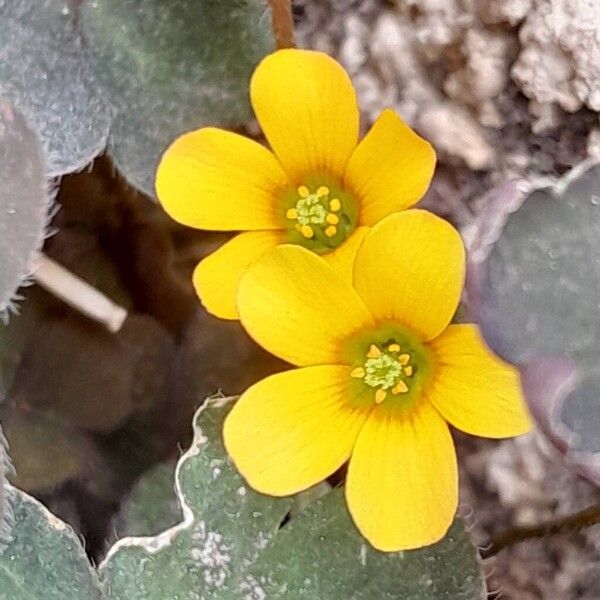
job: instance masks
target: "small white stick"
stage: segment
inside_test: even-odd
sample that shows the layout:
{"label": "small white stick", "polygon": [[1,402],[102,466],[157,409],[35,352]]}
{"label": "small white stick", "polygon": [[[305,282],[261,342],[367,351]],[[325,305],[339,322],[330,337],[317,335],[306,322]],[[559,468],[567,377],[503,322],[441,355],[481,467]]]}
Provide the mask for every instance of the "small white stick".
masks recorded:
{"label": "small white stick", "polygon": [[127,311],[121,306],[116,304],[88,283],[45,255],[40,253],[37,258],[33,277],[39,285],[83,314],[103,324],[113,333],[118,332],[121,328],[127,316]]}

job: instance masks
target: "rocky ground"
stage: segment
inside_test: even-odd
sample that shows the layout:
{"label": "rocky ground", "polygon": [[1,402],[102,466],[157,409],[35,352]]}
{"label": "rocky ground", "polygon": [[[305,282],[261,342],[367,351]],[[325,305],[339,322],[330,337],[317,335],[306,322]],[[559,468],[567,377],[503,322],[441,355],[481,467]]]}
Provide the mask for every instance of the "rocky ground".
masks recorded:
{"label": "rocky ground", "polygon": [[[365,129],[385,107],[391,107],[436,146],[440,162],[425,204],[467,231],[491,189],[510,178],[535,179],[558,176],[589,156],[600,156],[600,4],[591,0],[303,0],[296,6],[299,45],[323,50],[338,58],[350,73],[358,91]],[[497,532],[516,526],[534,525],[582,509],[599,500],[598,491],[571,473],[540,435],[533,433],[515,441],[492,442],[459,438],[463,473],[462,512],[471,524],[475,541],[484,547]],[[567,600],[600,598],[600,527],[596,526],[575,534],[561,534],[514,544],[484,562],[492,597],[507,600]]]}

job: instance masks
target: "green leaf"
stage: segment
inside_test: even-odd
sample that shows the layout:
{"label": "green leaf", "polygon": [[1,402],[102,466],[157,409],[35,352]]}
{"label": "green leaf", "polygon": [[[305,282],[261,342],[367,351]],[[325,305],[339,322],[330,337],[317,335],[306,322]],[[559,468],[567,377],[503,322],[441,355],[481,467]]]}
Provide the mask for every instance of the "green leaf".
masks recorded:
{"label": "green leaf", "polygon": [[181,509],[176,497],[173,486],[174,465],[169,463],[157,465],[142,476],[122,505],[116,521],[116,530],[119,537],[132,536],[145,536],[156,535],[181,521],[182,517]]}
{"label": "green leaf", "polygon": [[583,359],[596,349],[600,340],[600,320],[598,308],[600,293],[600,243],[600,165],[576,170],[553,187],[538,188],[526,196],[519,207],[509,215],[501,232],[487,259],[484,280],[481,287],[482,317],[488,337],[505,358],[516,364],[525,363],[531,357],[550,353],[556,356],[578,356]]}
{"label": "green leaf", "polygon": [[176,487],[184,518],[182,523],[153,538],[125,538],[114,545],[101,567],[111,598],[121,600],[181,598],[234,598],[248,565],[254,562],[262,549],[269,544],[291,506],[291,499],[278,499],[255,494],[246,487],[225,455],[220,439],[222,421],[228,409],[227,403],[217,400],[208,403],[204,409],[200,409],[195,420],[195,437],[191,447],[178,464],[176,478]]}
{"label": "green leaf", "polygon": [[84,3],[81,14],[81,22],[84,35],[94,55],[93,67],[106,97],[114,107],[116,114],[110,133],[109,152],[119,169],[130,183],[152,196],[154,192],[154,173],[161,153],[180,133],[206,125],[236,126],[246,121],[250,115],[248,99],[248,81],[254,66],[273,46],[270,19],[265,0],[127,0],[95,0]]}
{"label": "green leaf", "polygon": [[422,550],[397,553],[383,553],[375,551],[358,535],[348,516],[342,489],[336,489],[308,507],[300,517],[291,520],[280,532],[254,565],[250,567],[242,588],[252,598],[308,600],[337,599],[368,600],[380,598],[392,598],[400,600],[436,600],[485,599],[485,591],[474,555],[474,549],[461,524],[456,522],[445,539],[434,546]]}
{"label": "green leaf", "polygon": [[83,4],[69,0],[0,0],[0,96],[12,101],[39,132],[45,156],[47,176],[55,176],[81,169],[104,149],[110,131],[110,153],[122,172],[131,183],[152,196],[154,170],[161,152],[180,133],[206,124],[236,126],[246,121],[250,114],[247,96],[248,78],[254,66],[273,46],[270,21],[265,0],[170,0],[88,0]]}
{"label": "green leaf", "polygon": [[1,426],[0,429],[0,552],[8,538],[9,532],[9,528],[12,518],[7,505],[6,490],[7,480],[6,478],[11,469],[10,461],[6,451],[6,441],[3,435]]}
{"label": "green leaf", "polygon": [[46,160],[46,172],[48,176],[56,176],[83,168],[105,147],[110,115],[102,97],[98,92],[89,64],[89,56],[77,31],[77,20],[73,1],[68,0],[0,0],[0,96],[8,99],[21,111],[40,134]]}
{"label": "green leaf", "polygon": [[[403,600],[482,600],[485,593],[475,553],[461,524],[455,523],[447,538],[433,546],[417,551],[388,554],[375,551],[366,544],[350,521],[340,489],[326,494],[281,527],[292,506],[292,498],[275,498],[255,493],[247,487],[226,456],[221,441],[222,422],[231,405],[231,399],[210,400],[197,413],[194,423],[194,443],[178,463],[175,482],[184,520],[154,537],[124,538],[112,547],[100,569],[101,579],[91,567],[81,545],[72,530],[31,497],[7,484],[5,488],[12,516],[6,545],[0,551],[0,600],[210,600],[261,600],[266,598],[292,600],[374,600],[380,598]],[[167,481],[163,472],[153,486],[146,486],[149,496],[139,506],[156,515],[152,502],[169,496],[165,489],[154,495]]]}
{"label": "green leaf", "polygon": [[23,294],[23,303],[19,308],[19,312],[6,323],[0,323],[0,399],[8,396],[16,373],[24,352],[30,342],[32,336],[39,324],[42,317],[42,312],[36,300],[42,292],[35,287],[30,287]]}
{"label": "green leaf", "polygon": [[212,400],[199,410],[195,419],[195,438],[191,448],[181,459],[176,472],[176,489],[184,515],[183,522],[155,537],[122,539],[112,548],[101,568],[111,600],[161,600],[180,598],[230,600],[273,598],[322,600],[392,598],[401,600],[482,599],[484,591],[474,550],[462,526],[456,523],[447,538],[439,544],[419,551],[390,554],[376,552],[364,542],[349,518],[340,489],[328,494],[280,528],[281,523],[292,506],[291,499],[278,499],[257,494],[247,487],[226,456],[221,441],[221,423],[230,407],[229,400]]}
{"label": "green leaf", "polygon": [[88,560],[81,544],[72,529],[54,516],[38,502],[26,494],[7,484],[5,489],[8,503],[12,513],[12,520],[8,535],[9,541],[0,551],[0,600],[100,600],[104,597],[98,577]]}
{"label": "green leaf", "polygon": [[560,449],[569,455],[569,462],[600,486],[600,168],[600,164],[586,163],[575,169],[554,185],[546,185],[521,197],[515,191],[497,199],[502,201],[487,211],[478,236],[481,241],[486,238],[485,229],[492,232],[491,243],[472,271],[476,273],[471,290],[478,318],[487,341],[494,350],[511,362],[521,367],[526,394],[533,414]]}
{"label": "green leaf", "polygon": [[10,307],[18,288],[31,271],[35,252],[40,248],[43,239],[49,201],[44,174],[41,150],[37,137],[29,127],[24,117],[5,102],[0,101],[0,314]]}

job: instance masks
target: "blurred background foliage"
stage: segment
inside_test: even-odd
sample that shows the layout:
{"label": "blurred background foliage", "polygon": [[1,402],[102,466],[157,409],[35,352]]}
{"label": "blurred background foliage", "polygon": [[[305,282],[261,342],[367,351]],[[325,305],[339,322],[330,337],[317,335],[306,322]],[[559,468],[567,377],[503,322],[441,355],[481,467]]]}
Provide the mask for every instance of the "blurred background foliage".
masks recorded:
{"label": "blurred background foliage", "polygon": [[[44,232],[50,233],[43,252],[130,311],[123,328],[115,336],[38,287],[20,288],[17,315],[0,328],[0,417],[15,466],[12,482],[32,493],[85,535],[89,554],[98,556],[110,536],[110,518],[134,480],[148,467],[175,457],[191,440],[190,418],[203,398],[221,389],[233,395],[280,365],[255,346],[235,323],[221,323],[202,312],[190,284],[191,270],[224,236],[183,230],[135,187],[153,196],[153,172],[161,151],[178,133],[207,124],[240,125],[250,117],[247,82],[255,63],[274,46],[266,2],[255,0],[228,2],[179,0],[172,2],[55,1],[1,0],[0,15],[0,114],[5,120],[0,125],[0,250],[16,264],[4,261],[0,274],[0,308],[7,307],[30,272]],[[73,175],[103,151],[107,143],[110,156],[97,159],[92,168]],[[56,197],[51,229],[43,230],[50,216],[49,191]],[[64,175],[58,187],[45,182],[45,176]]]}
{"label": "blurred background foliage", "polygon": [[53,223],[60,232],[47,241],[45,252],[131,311],[121,331],[115,335],[65,305],[38,287],[26,289],[19,314],[0,330],[2,354],[2,383],[6,393],[0,415],[16,469],[14,484],[44,499],[50,508],[69,521],[84,524],[90,553],[100,551],[107,536],[107,521],[97,515],[113,513],[123,493],[146,467],[173,457],[190,442],[192,414],[203,398],[219,390],[233,395],[281,365],[250,341],[237,323],[222,323],[202,312],[190,284],[191,270],[221,237],[184,229],[173,223],[153,203],[141,202],[139,196],[113,175],[112,167],[104,159],[97,161],[93,171],[64,178],[56,201],[62,206]]}

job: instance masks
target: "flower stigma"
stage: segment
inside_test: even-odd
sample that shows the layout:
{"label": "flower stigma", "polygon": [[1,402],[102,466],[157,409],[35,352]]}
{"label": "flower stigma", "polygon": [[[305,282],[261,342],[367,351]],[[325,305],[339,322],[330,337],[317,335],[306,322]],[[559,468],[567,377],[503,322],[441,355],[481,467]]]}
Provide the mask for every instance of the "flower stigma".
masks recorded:
{"label": "flower stigma", "polygon": [[378,405],[385,400],[389,390],[393,396],[409,393],[414,368],[411,362],[411,357],[410,353],[403,351],[402,347],[397,342],[392,342],[381,348],[376,344],[371,344],[365,356],[363,366],[356,367],[351,372],[351,377],[362,380],[368,386],[375,389],[375,401]]}
{"label": "flower stigma", "polygon": [[296,227],[305,238],[310,239],[315,236],[315,228],[320,227],[325,235],[329,238],[334,237],[337,233],[337,225],[340,220],[337,214],[341,207],[341,201],[337,198],[329,199],[330,189],[326,186],[321,186],[313,193],[305,186],[299,186],[297,190],[299,197],[294,208],[287,209],[286,218],[297,221]]}
{"label": "flower stigma", "polygon": [[292,241],[299,243],[318,253],[325,253],[332,250],[345,240],[355,227],[357,218],[355,202],[338,185],[319,182],[315,185],[301,185],[294,189],[289,190],[284,197],[286,228],[292,237]]}

